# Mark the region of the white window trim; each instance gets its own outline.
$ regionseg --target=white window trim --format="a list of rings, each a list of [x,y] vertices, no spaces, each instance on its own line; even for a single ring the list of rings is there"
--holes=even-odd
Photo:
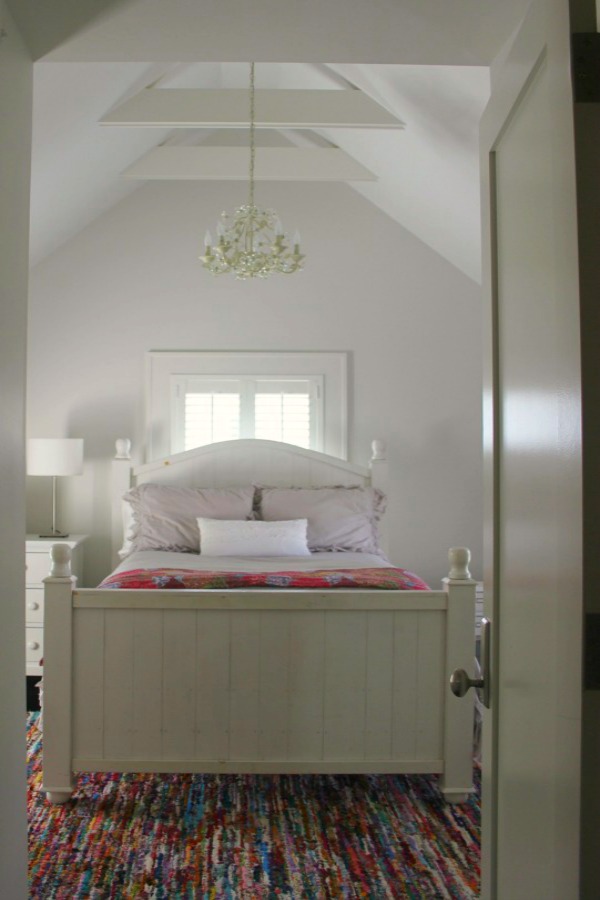
[[[347,459],[347,352],[293,351],[153,351],[147,353],[145,402],[146,408],[146,462],[171,455],[171,395],[173,375],[199,375],[219,378],[231,375],[284,377],[321,376],[323,380],[323,451],[340,459]]]

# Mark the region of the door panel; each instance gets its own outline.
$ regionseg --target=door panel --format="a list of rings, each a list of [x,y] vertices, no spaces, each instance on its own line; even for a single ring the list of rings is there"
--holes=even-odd
[[[560,393],[554,362],[559,352],[552,272],[552,209],[546,186],[552,179],[550,151],[543,131],[548,120],[547,73],[544,63],[536,74],[497,147],[496,164],[500,418],[499,457],[500,514],[497,523],[498,534],[500,607],[497,624],[499,631],[501,692],[498,698],[498,753],[501,793],[498,802],[499,871],[503,873],[509,866],[516,874],[528,869],[530,857],[543,859],[556,830],[554,797],[548,789],[555,766],[554,720],[557,670],[546,666],[544,657],[556,646],[554,605],[560,602],[555,576],[560,562],[559,533],[554,526],[557,521],[557,485],[560,477],[556,426]],[[552,897],[553,867],[544,864],[536,877],[540,897]],[[515,814],[528,837],[526,842],[512,841]]]
[[[555,89],[561,78],[568,85],[568,67],[563,67],[569,32],[559,42],[560,2],[539,3],[528,17],[496,81],[496,90],[482,126],[483,197],[488,239],[485,282],[488,329],[486,408],[486,615],[493,619],[495,630],[493,709],[484,722],[484,896],[510,900],[574,900],[578,895],[581,565],[580,419],[578,317],[571,101],[569,91]]]

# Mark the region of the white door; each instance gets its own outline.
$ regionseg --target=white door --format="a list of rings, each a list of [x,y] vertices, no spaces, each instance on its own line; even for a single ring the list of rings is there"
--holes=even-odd
[[[481,129],[486,313],[488,353],[485,400],[486,507],[486,611],[494,628],[493,700],[484,724],[483,823],[483,897],[504,900],[576,900],[578,893],[581,607],[581,488],[580,397],[576,215],[567,0],[540,0],[529,12],[508,56],[494,73],[491,102],[483,118]]]

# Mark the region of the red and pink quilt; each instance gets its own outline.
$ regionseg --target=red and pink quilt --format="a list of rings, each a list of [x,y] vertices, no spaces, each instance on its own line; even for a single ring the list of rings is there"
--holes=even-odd
[[[262,573],[215,571],[202,571],[186,569],[138,569],[116,573],[106,578],[98,587],[117,589],[236,589],[259,588],[282,589],[333,589],[430,590],[429,586],[415,574],[400,568],[381,567],[371,568],[328,570],[267,572]]]

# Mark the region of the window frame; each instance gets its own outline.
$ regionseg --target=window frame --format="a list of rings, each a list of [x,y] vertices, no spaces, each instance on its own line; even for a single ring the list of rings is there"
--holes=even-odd
[[[322,380],[322,451],[343,460],[347,460],[348,444],[347,381],[348,353],[344,351],[189,351],[151,350],[146,355],[145,430],[146,462],[172,455],[171,445],[172,431],[172,390],[173,376],[207,376],[215,381],[256,376],[278,380],[298,378],[306,380],[313,376],[320,376]]]

